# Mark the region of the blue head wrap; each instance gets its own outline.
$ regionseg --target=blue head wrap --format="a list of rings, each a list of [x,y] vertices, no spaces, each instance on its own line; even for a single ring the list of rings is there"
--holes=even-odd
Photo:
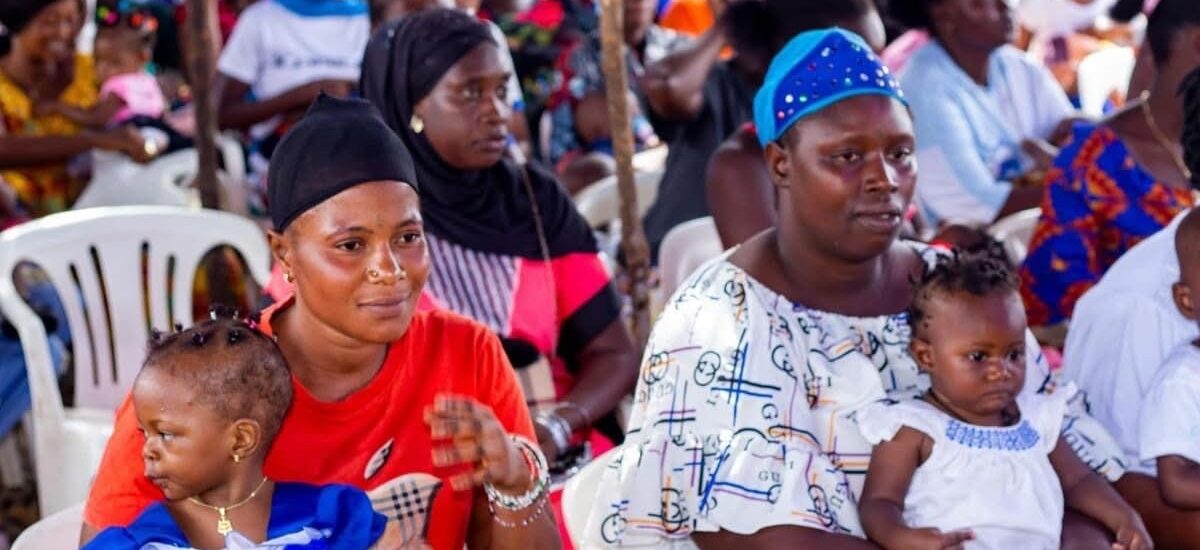
[[[888,69],[857,34],[835,28],[804,32],[793,38],[773,59],[763,84],[756,95],[754,103],[754,118],[760,142],[764,147],[782,136],[800,119],[845,99],[861,95],[882,95],[894,98],[907,106],[907,101],[897,82]]]

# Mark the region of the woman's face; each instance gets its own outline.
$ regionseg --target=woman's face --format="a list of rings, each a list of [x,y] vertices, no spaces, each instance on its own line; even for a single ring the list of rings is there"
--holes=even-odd
[[[864,261],[882,254],[898,236],[915,187],[917,171],[912,119],[906,107],[899,102],[886,96],[866,95],[847,99],[797,123],[781,142],[768,145],[766,154],[772,177],[783,192],[780,197],[781,231],[799,231],[805,234],[804,242],[830,248],[829,253],[854,261]]]
[[[408,328],[430,269],[417,193],[410,185],[393,181],[382,181],[357,185],[336,195],[298,217],[282,235],[271,234],[273,251],[285,271],[293,275],[296,288],[297,308],[305,311],[322,324],[352,339],[369,343],[390,343],[404,335]]]
[[[27,56],[38,62],[59,62],[70,59],[74,55],[76,38],[82,26],[82,17],[78,0],[59,0],[43,9],[21,32],[14,36],[12,53]]]
[[[933,6],[931,13],[937,33],[942,39],[961,43],[990,51],[1010,42],[1015,29],[1014,16],[1007,0],[943,0]]]
[[[493,43],[486,42],[473,49],[445,74],[430,93],[416,105],[415,112],[424,122],[424,134],[440,157],[450,165],[461,170],[482,170],[499,162],[508,145],[508,123],[512,113],[507,92],[507,83],[512,70]]]

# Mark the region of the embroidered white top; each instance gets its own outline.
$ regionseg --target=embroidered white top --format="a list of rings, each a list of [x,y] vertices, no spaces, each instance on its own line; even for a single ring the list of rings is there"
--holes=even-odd
[[[911,399],[895,403],[880,402],[861,409],[856,416],[864,438],[874,444],[889,440],[904,426],[924,433],[934,441],[930,457],[915,471],[905,500],[904,519],[913,528],[935,527],[945,532],[964,529],[972,530],[976,538],[963,546],[968,550],[1056,550],[1059,546],[1064,503],[1060,482],[1047,456],[1057,444],[1071,392],[1061,388],[1052,395],[1023,393],[1017,400],[1023,416],[1015,425],[1004,427],[977,426],[957,420],[922,400]]]

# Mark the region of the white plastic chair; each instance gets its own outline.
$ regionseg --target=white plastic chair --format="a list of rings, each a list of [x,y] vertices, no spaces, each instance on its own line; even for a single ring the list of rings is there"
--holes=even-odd
[[[671,229],[664,237],[659,250],[660,292],[660,304],[664,304],[681,284],[697,269],[706,262],[720,255],[724,250],[713,217],[705,217],[686,222]]]
[[[599,228],[618,220],[620,216],[620,198],[616,175],[605,178],[589,186],[577,194],[574,200],[578,210],[592,228]],[[656,198],[663,172],[635,172],[635,182],[639,216],[644,216]]]
[[[1033,208],[1014,213],[999,220],[986,229],[988,234],[1002,243],[1011,262],[1015,265],[1021,265],[1028,252],[1028,247],[1041,214],[1041,208]]]
[[[1080,61],[1077,70],[1077,83],[1082,113],[1090,117],[1098,118],[1103,115],[1103,106],[1112,92],[1126,93],[1136,60],[1135,52],[1130,47],[1108,47],[1091,54]]]
[[[11,550],[54,550],[61,549],[65,550],[78,548],[84,505],[80,503],[45,517],[27,529],[16,539]]]
[[[158,206],[134,206],[85,209],[49,216],[0,232],[0,311],[18,329],[25,356],[33,405],[33,445],[42,514],[50,514],[83,500],[112,428],[113,410],[124,397],[141,365],[151,327],[165,331],[177,323],[191,325],[193,283],[197,266],[206,252],[224,243],[241,252],[251,274],[261,285],[269,279],[269,250],[261,230],[250,220],[218,211]],[[55,377],[45,330],[39,318],[20,296],[12,278],[13,270],[24,261],[40,266],[54,286],[65,309],[73,343],[76,408],[64,409]]]
[[[93,152],[93,177],[72,207],[75,209],[109,206],[140,205],[199,206],[199,193],[190,186],[198,170],[199,156],[195,148],[181,150],[161,157],[141,166],[119,153],[97,151]],[[241,146],[232,136],[218,135],[216,142],[225,167],[219,174],[223,187],[236,187],[245,185],[246,167]]]
[[[563,489],[561,504],[564,522],[570,539],[574,547],[582,550],[583,533],[587,526],[587,522],[596,502],[596,495],[604,472],[619,455],[622,449],[618,446],[595,458],[566,482]]]

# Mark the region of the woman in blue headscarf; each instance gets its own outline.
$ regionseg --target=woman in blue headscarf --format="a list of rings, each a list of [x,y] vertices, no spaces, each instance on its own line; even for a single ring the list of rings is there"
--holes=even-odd
[[[755,123],[771,178],[778,191],[778,224],[698,270],[671,300],[653,331],[642,365],[627,438],[606,475],[585,532],[589,545],[724,548],[820,548],[824,550],[874,548],[863,536],[855,505],[872,448],[856,427],[852,413],[877,399],[916,397],[930,385],[907,352],[911,334],[904,312],[910,301],[910,281],[924,272],[934,253],[923,245],[898,239],[904,213],[912,199],[917,174],[912,118],[898,84],[858,35],[835,29],[800,33],[776,56],[755,99]],[[1070,429],[1087,430],[1080,451],[1091,463],[1115,464],[1100,445],[1111,440],[1086,418],[1079,418]],[[1030,335],[1026,391],[1037,391],[1049,372]]]

